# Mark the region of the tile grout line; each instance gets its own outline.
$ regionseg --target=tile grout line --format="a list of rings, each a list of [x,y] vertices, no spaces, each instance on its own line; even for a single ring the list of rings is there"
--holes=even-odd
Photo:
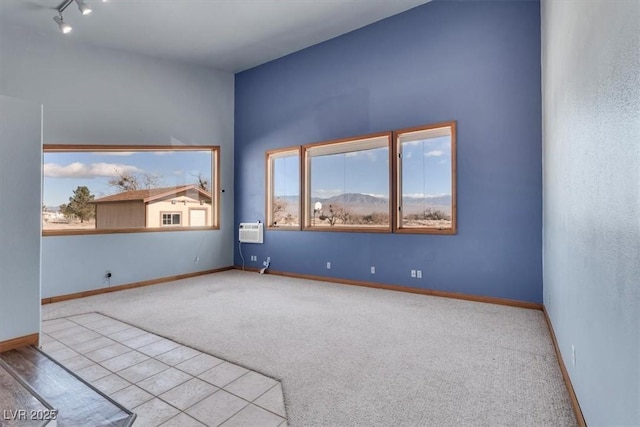
[[[158,395],[149,392],[149,391],[138,386],[137,383],[132,382],[121,376],[117,373],[119,372],[130,367],[136,366],[145,361],[142,361],[123,369],[119,371],[114,371],[105,367],[101,364],[101,362],[97,362],[89,358],[86,359],[89,359],[94,364],[102,367],[111,373],[111,375],[114,375],[122,379],[128,383],[129,385],[113,392],[107,395],[110,396],[116,393],[132,385],[137,387],[153,396],[154,397],[136,406],[131,409],[132,411],[141,406],[156,398],[160,400],[170,406],[179,411],[180,412],[173,417],[180,415],[180,413],[185,413],[185,415],[190,416],[185,411],[181,410],[163,399]],[[136,349],[134,349],[124,344],[120,341],[116,339],[112,339],[112,338],[92,329],[89,330],[91,330],[99,334],[103,337],[110,339],[111,339],[117,343],[125,346],[130,348],[134,351],[136,351]],[[110,375],[104,375],[106,376],[102,377],[96,379],[92,381],[90,381],[84,380],[90,383],[93,383],[106,377]],[[58,342],[64,346],[73,350],[73,349],[65,345],[65,344],[54,338],[55,341]],[[145,355],[146,356],[150,359],[156,360],[158,361],[156,358],[151,356]],[[85,327],[87,329],[90,329],[85,326],[84,325],[80,325],[76,322],[72,320],[71,319],[72,322],[77,324],[77,325]],[[111,358],[103,360],[102,362],[109,360],[122,355],[118,355]],[[157,374],[158,373],[151,375],[150,376],[139,381],[139,382],[149,378]],[[169,391],[179,386],[180,385],[184,384],[184,382],[177,385],[172,388],[172,389],[166,391]],[[127,324],[131,328],[136,327],[124,322],[121,323]],[[172,366],[168,365],[166,365],[170,367],[162,371],[158,372],[159,373],[163,372],[167,370]],[[76,352],[84,357],[86,357],[85,355],[79,352]],[[188,373],[181,370],[179,372],[183,372],[189,375],[192,375]],[[106,346],[107,347],[114,344],[110,344]],[[117,319],[113,319],[111,320],[118,321]],[[192,358],[189,358],[184,361],[189,360]],[[148,334],[150,332],[144,331]],[[192,356],[196,358],[197,355]],[[122,353],[125,354],[130,353],[128,352],[126,353]],[[64,318],[68,321],[69,319]],[[163,363],[165,363],[161,361],[159,362]],[[191,376],[193,377],[191,378],[197,378],[195,377]],[[98,339],[100,338],[96,338],[94,339]],[[208,397],[207,395],[205,398]],[[167,419],[165,422],[168,421]],[[63,363],[62,360],[61,363]],[[170,419],[174,417],[169,418]],[[65,329],[67,328],[62,328]],[[163,354],[165,353],[160,353]],[[203,354],[205,353],[200,353]]]
[[[250,403],[247,404],[234,413],[227,418],[223,421],[219,423],[215,426],[209,426],[212,427],[218,427],[225,423],[236,415],[250,405]],[[245,401],[246,403],[246,400]]]
[[[275,384],[259,396],[257,397],[251,402],[250,403],[261,408],[262,409],[280,417],[285,419],[285,421],[288,420],[284,417],[258,404],[254,403],[254,402],[267,393],[271,390],[279,385],[281,385],[281,382],[278,382]],[[283,402],[284,400],[284,393],[282,393],[283,397]]]
[[[64,319],[76,325],[58,329],[56,331],[78,326],[84,328],[88,332],[94,332],[100,336],[90,340],[73,344],[80,345],[98,339],[105,338],[114,342],[114,344],[109,344],[91,351],[92,352],[117,344],[127,347],[132,350],[125,353],[120,354],[98,362],[86,356],[87,353],[80,352],[62,342],[58,339],[47,334],[49,338],[63,346],[73,351],[79,355],[91,361],[93,365],[97,365],[126,382],[128,385],[109,394],[109,396],[133,385],[150,394],[153,398],[146,401],[131,409],[135,409],[147,403],[155,398],[175,409],[179,411],[179,413],[162,422],[165,423],[181,414],[196,419],[185,411],[189,409],[211,396],[222,390],[239,399],[246,403],[244,406],[217,425],[223,424],[249,406],[253,405],[284,420],[278,425],[280,426],[287,423],[286,408],[284,417],[272,411],[257,404],[253,403],[265,394],[277,386],[282,385],[281,381],[253,370],[210,354],[172,340],[139,327],[104,314],[99,312],[91,312],[78,315],[69,316],[74,317],[92,314],[96,314],[117,323],[121,323],[129,327],[113,333],[115,334],[132,328],[136,328],[159,339],[142,346],[134,348],[117,339],[104,334],[92,328],[90,324],[102,321],[104,319],[98,319],[85,324],[81,324],[74,320],[67,317],[63,317],[50,320],[57,320]],[[191,360],[201,355],[207,355],[223,361],[222,362],[202,372],[204,372],[226,363],[246,369],[247,371],[238,377],[220,387],[177,367],[177,365]],[[218,389],[214,392],[203,397],[192,404],[183,411],[162,398],[161,395],[169,392],[183,385],[193,379],[197,379]],[[239,396],[224,388],[229,385],[249,374],[253,372],[277,382],[251,401]],[[138,349],[155,343],[163,339],[172,342],[178,345],[192,350],[199,353],[179,362],[175,365],[168,364],[157,358],[157,357],[176,349],[176,347],[161,353],[152,356],[142,352],[138,351]],[[173,368],[192,377],[178,384],[158,395],[140,387],[138,383],[168,370]],[[153,374],[137,382],[132,382],[117,373],[141,364],[150,360],[154,360],[169,367]],[[113,371],[105,366],[101,363],[132,352],[130,351],[135,351],[147,357],[147,359],[129,366],[118,371]],[[87,382],[91,383],[98,381],[109,376],[109,374],[91,381]],[[141,334],[125,339],[125,341],[132,340],[144,334]]]
[[[119,322],[144,331],[146,332],[176,343],[185,347],[187,347],[204,354],[214,357],[223,361],[246,369],[257,373],[268,378],[275,380],[278,382],[282,382],[282,379],[271,376],[264,373],[240,364],[236,362],[229,360],[221,356],[209,353],[203,350],[197,348],[190,345],[184,344],[180,342],[144,328],[116,318],[106,314],[97,311],[95,312],[91,312],[80,314],[81,315],[86,314],[90,314],[95,313],[101,315],[117,322]]]

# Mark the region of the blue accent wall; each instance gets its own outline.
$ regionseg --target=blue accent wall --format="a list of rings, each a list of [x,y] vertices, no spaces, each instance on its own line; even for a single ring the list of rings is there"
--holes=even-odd
[[[261,261],[270,256],[273,270],[374,282],[542,303],[542,209],[540,7],[539,2],[433,2],[236,75],[235,86],[235,224],[246,221],[265,221],[265,150],[451,120],[457,120],[457,175],[458,235],[411,235],[333,232],[266,231],[264,245],[242,245],[247,266],[262,267]],[[423,279],[410,278],[410,269],[423,270]],[[235,264],[242,264],[236,242]],[[249,261],[251,255],[258,255],[258,262]],[[370,266],[376,266],[376,275],[370,274]],[[332,269],[326,270],[326,261],[332,262]]]

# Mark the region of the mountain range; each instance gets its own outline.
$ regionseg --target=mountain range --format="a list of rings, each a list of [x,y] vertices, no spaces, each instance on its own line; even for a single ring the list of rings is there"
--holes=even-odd
[[[377,197],[372,195],[359,193],[345,193],[339,195],[326,198],[312,197],[312,205],[319,201],[326,208],[330,205],[335,205],[347,207],[357,213],[380,212],[388,211],[389,207],[389,198]],[[451,195],[440,195],[442,196],[422,197],[404,197],[403,202],[405,212],[412,213],[421,211],[430,208],[443,211],[449,213],[451,208]],[[279,199],[284,200],[290,203],[295,203],[299,200],[298,196],[280,196]]]

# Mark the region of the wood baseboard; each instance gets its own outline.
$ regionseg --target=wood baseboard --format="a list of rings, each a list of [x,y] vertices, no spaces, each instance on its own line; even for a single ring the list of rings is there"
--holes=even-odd
[[[555,351],[561,372],[570,398],[577,422],[580,427],[586,427],[587,425],[582,412],[570,378],[561,354],[552,324],[545,307],[543,305],[543,311],[545,319],[549,329]]]
[[[37,346],[39,343],[39,333],[32,334],[23,336],[0,342],[0,353],[11,350],[27,346]]]
[[[127,284],[120,285],[107,288],[102,288],[75,293],[51,297],[41,299],[41,305],[52,303],[75,299],[101,294],[113,292],[147,286],[183,279],[210,274],[230,270],[235,267],[230,266],[226,267],[196,272],[159,278]]]
[[[389,290],[410,293],[448,298],[502,305],[528,309],[543,310],[542,304],[502,298],[480,296],[451,292],[409,287],[405,286],[385,284],[347,279],[320,276],[269,270],[268,274],[304,279],[350,285]],[[258,272],[259,269],[251,267],[245,267],[243,271]],[[235,266],[236,269],[242,270],[242,267]]]

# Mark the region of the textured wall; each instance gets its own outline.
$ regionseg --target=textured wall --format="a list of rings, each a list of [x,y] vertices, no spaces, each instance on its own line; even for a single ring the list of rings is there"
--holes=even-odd
[[[40,191],[42,107],[39,105],[0,95],[0,217],[2,221],[0,228],[0,342],[39,332],[40,328],[40,218],[41,204]]]
[[[613,425],[640,426],[640,26],[640,1],[543,1],[542,8],[544,115],[544,300],[587,423],[594,426]],[[572,345],[576,347],[576,363],[572,363]]]
[[[538,302],[542,301],[542,244],[540,34],[539,2],[432,2],[353,32],[236,75],[236,199],[236,222],[264,220],[264,152],[270,149],[457,119],[458,141],[458,234],[453,236],[318,232],[266,231],[265,245],[244,245],[245,256],[256,254],[261,260],[271,255],[274,270],[336,277]],[[423,279],[411,279],[410,269],[423,269]],[[371,265],[376,266],[376,275],[369,274]],[[332,262],[331,271],[325,268],[327,260]],[[236,264],[241,264],[236,247]]]
[[[44,104],[44,144],[92,144],[221,145],[221,186],[227,191],[221,195],[221,230],[55,237],[44,237],[42,241],[43,298],[107,286],[103,279],[106,270],[112,270],[111,286],[232,265],[233,222],[233,75],[206,68],[185,65],[83,45],[68,37],[45,38],[36,33],[13,27],[7,19],[0,28],[0,93]],[[193,264],[196,256],[200,259],[199,264]]]

